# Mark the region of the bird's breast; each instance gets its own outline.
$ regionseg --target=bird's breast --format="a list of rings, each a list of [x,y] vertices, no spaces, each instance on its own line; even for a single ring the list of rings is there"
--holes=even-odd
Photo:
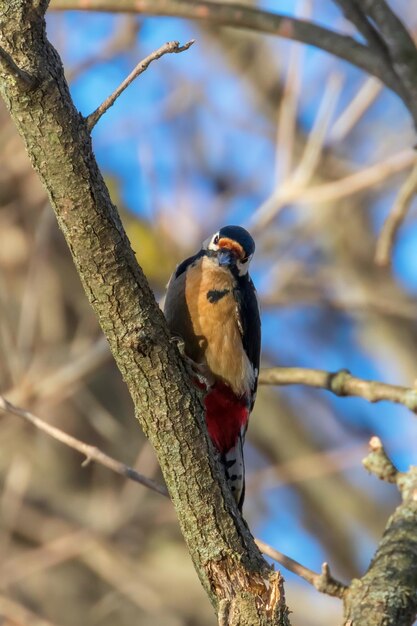
[[[249,394],[253,384],[254,376],[253,368],[244,350],[241,337],[239,313],[234,291],[236,287],[235,279],[228,269],[217,266],[210,258],[204,257],[188,269],[185,280],[185,300],[194,338],[195,348],[198,344],[199,361],[205,363],[212,374],[229,385],[235,394],[239,396]]]

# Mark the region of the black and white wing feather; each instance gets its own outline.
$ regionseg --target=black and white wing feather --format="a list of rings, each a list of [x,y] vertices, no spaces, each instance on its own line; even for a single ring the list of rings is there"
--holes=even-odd
[[[254,383],[251,391],[252,399],[250,410],[252,410],[256,392],[259,372],[261,341],[261,325],[258,301],[254,285],[248,274],[239,278],[237,287],[235,293],[239,325],[241,334],[243,347],[254,370]]]

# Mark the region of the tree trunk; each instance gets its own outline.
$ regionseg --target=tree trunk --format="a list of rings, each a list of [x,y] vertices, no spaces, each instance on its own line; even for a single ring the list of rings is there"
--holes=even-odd
[[[133,399],[139,422],[155,448],[182,530],[199,577],[219,616],[219,623],[244,626],[289,624],[281,577],[264,561],[223,480],[205,428],[201,401],[190,382],[177,350],[170,340],[164,318],[156,303],[152,292],[137,262],[93,155],[90,136],[84,119],[73,105],[58,54],[46,38],[44,16],[47,6],[44,0],[0,0],[2,47],[0,51],[1,93],[24,140],[31,160],[47,190],[61,228],[66,238],[87,295],[100,321],[101,326]]]

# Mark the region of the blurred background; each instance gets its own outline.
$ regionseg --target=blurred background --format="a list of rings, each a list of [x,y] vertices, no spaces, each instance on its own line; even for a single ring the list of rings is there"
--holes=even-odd
[[[376,244],[384,222],[416,160],[413,146],[417,140],[408,114],[400,100],[372,78],[319,50],[271,37],[175,19],[74,12],[48,12],[48,34],[62,57],[75,105],[86,116],[108,96],[142,58],[167,41],[197,39],[190,51],[162,58],[129,87],[93,130],[94,151],[138,257],[159,300],[173,267],[223,224],[238,223],[250,229],[258,244],[252,272],[260,296],[263,326],[263,365],[314,367],[332,371],[347,367],[356,376],[412,386],[417,375],[417,213],[413,203],[395,242],[391,267],[375,263]],[[0,625],[212,626],[216,619],[194,571],[169,501],[96,465],[81,466],[82,457],[11,415],[0,415]],[[5,109],[0,102],[0,392],[11,401],[152,477],[162,481],[155,456],[134,418],[132,403],[86,298],[48,201]],[[400,499],[394,488],[367,475],[361,464],[370,436],[377,433],[401,470],[416,462],[417,418],[403,407],[332,396],[329,392],[301,387],[282,388],[262,387],[246,439],[247,491],[244,514],[254,535],[316,571],[328,560],[335,576],[346,582],[365,571],[389,516]],[[297,577],[283,570],[293,623],[302,626],[334,625],[341,620],[341,601],[321,595]],[[279,12],[302,16],[348,34],[355,32],[330,1],[279,2]],[[417,28],[416,2],[395,1],[395,9],[411,30]],[[276,3],[246,0],[245,4],[276,10]]]

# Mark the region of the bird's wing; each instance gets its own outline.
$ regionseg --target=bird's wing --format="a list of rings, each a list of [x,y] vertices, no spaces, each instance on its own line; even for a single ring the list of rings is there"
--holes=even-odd
[[[237,305],[237,312],[238,322],[242,340],[243,347],[254,370],[255,375],[255,379],[252,391],[252,396],[256,393],[259,370],[261,341],[261,325],[259,307],[255,288],[253,283],[249,276],[244,276],[238,282],[238,286],[235,292],[235,297]]]

